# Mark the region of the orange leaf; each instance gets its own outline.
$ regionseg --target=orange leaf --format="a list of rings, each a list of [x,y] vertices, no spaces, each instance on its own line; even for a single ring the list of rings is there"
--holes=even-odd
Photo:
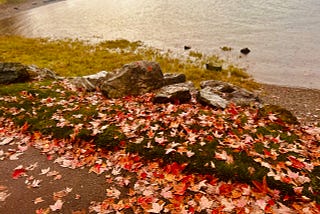
[[[28,123],[26,121],[23,126],[21,128],[21,133],[25,133],[29,127]]]
[[[267,183],[265,175],[262,182],[262,183],[258,181],[252,181],[253,184],[257,189],[260,193],[267,194],[268,192],[268,188]]]
[[[175,190],[174,194],[179,195],[184,195],[185,191],[187,190],[188,186],[186,183],[180,183],[176,185],[174,185],[174,192]]]

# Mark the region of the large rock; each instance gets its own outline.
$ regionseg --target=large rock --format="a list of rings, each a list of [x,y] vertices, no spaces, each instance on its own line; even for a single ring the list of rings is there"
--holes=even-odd
[[[222,108],[222,109],[226,108],[229,102],[225,99],[221,97],[208,87],[205,88],[200,90],[197,97],[198,102],[202,104],[211,106],[217,108]]]
[[[26,82],[30,80],[30,76],[27,70],[27,67],[23,65],[20,63],[0,62],[0,84],[6,84],[15,83]]]
[[[120,69],[115,71],[113,75],[102,83],[100,90],[106,96],[110,98],[118,98],[123,97],[129,95],[140,95],[151,91],[152,90],[161,88],[163,85],[163,74],[160,67],[158,63],[154,62],[143,61],[140,61],[125,65]]]
[[[101,71],[101,72],[91,75],[84,76],[80,77],[76,77],[72,79],[70,81],[75,87],[84,91],[95,91],[96,89],[100,89],[101,86],[103,82],[104,81],[112,76],[113,75],[109,72],[105,71]]]
[[[2,62],[0,62],[0,84],[20,83],[27,82],[32,80],[36,80],[53,79],[58,79],[62,77],[58,77],[55,73],[48,69],[44,68],[40,68],[34,65],[24,65],[20,63]]]
[[[164,76],[163,85],[170,85],[175,84],[182,83],[186,82],[186,78],[185,74],[179,73],[165,73]]]
[[[259,102],[259,98],[255,94],[244,89],[228,83],[214,80],[207,80],[209,81],[204,81],[200,83],[201,90],[200,91],[198,95],[198,99],[201,103],[205,103],[212,106],[220,108],[225,108],[230,102],[234,103],[238,105],[248,105],[253,102]]]
[[[195,88],[192,82],[187,82],[185,83],[181,83],[170,85],[165,86],[160,89],[155,96],[153,102],[156,103],[170,103],[168,102],[175,103],[185,103],[190,101],[192,97],[191,91]]]

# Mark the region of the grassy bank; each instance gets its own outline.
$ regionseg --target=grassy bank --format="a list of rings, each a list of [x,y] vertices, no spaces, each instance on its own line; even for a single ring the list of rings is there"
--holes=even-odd
[[[59,40],[53,41],[46,39],[32,39],[12,36],[6,37],[1,36],[0,39],[0,61],[20,62],[24,64],[34,64],[40,67],[45,67],[50,69],[62,76],[78,76],[96,73],[102,70],[110,71],[121,67],[125,64],[140,60],[148,60],[157,61],[160,65],[164,73],[169,72],[182,73],[186,74],[188,80],[192,80],[197,86],[202,80],[213,79],[226,81],[248,89],[256,89],[259,85],[242,69],[231,66],[221,60],[216,56],[206,56],[202,54],[191,51],[184,59],[171,57],[170,51],[165,52],[152,48],[144,46],[142,42],[130,42],[125,40],[107,41],[96,44],[89,44],[83,41],[65,40]],[[215,63],[224,64],[225,69],[219,72],[206,70],[203,66],[207,63]]]

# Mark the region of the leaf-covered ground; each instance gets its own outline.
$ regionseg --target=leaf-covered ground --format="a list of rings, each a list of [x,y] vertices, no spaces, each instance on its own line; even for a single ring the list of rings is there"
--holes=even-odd
[[[320,127],[302,127],[286,123],[276,113],[260,111],[256,105],[242,107],[231,105],[225,110],[217,110],[202,106],[194,101],[187,104],[152,104],[153,94],[119,99],[106,99],[99,93],[84,93],[77,91],[66,80],[61,82],[36,83],[2,87],[0,91],[0,161],[15,160],[23,157],[24,153],[31,147],[39,149],[47,158],[63,167],[74,169],[86,167],[89,173],[104,176],[107,186],[104,200],[92,202],[87,212],[98,213],[277,213],[319,213],[320,169],[319,163]],[[68,187],[53,195],[54,202],[45,208],[41,206],[43,200],[40,196],[29,203],[37,203],[38,207],[36,213],[48,213],[63,209],[64,204],[68,203],[66,196],[75,190]],[[41,180],[30,175],[35,166],[31,163],[27,166],[20,165],[10,171],[13,180],[23,179],[29,188],[41,188]],[[0,186],[0,207],[11,194],[6,186]],[[59,179],[59,172],[47,168],[40,171],[41,176],[52,176],[53,180]],[[10,144],[16,146],[16,149],[1,149]]]

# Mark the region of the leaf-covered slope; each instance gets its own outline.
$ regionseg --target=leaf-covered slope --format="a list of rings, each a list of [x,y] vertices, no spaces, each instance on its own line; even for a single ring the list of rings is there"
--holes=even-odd
[[[179,190],[182,196],[195,178],[187,176],[211,176],[219,178],[222,183],[218,190],[226,195],[232,194],[239,188],[243,191],[250,186],[270,199],[278,201],[277,210],[281,204],[289,201],[290,203],[301,200],[309,200],[319,202],[320,180],[319,151],[320,131],[318,127],[305,128],[283,122],[278,115],[272,113],[260,114],[257,106],[242,107],[231,105],[226,110],[217,110],[202,106],[194,102],[182,105],[164,104],[152,104],[153,93],[135,97],[125,97],[121,99],[106,99],[99,93],[83,93],[72,91],[72,87],[66,80],[62,82],[27,84],[15,86],[8,86],[0,89],[0,117],[11,119],[19,126],[32,133],[40,132],[45,135],[51,135],[55,138],[64,139],[67,144],[76,144],[82,141],[91,142],[102,148],[115,151],[124,149],[126,153],[137,154],[145,160],[154,161],[167,172],[179,177],[185,175],[186,182],[179,183]],[[205,197],[201,197],[201,206],[209,208],[214,205]],[[265,201],[261,201],[260,207],[273,207]],[[161,203],[151,209],[162,210]],[[168,196],[169,192],[162,192],[162,197]],[[236,184],[231,189],[230,182]]]

